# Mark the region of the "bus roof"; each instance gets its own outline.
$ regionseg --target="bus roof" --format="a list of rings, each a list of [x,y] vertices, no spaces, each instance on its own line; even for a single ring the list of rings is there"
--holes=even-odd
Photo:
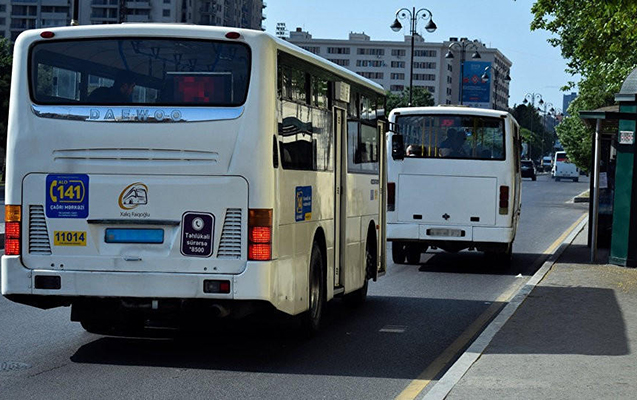
[[[439,105],[441,106],[421,107],[406,107],[393,109],[390,114],[390,120],[394,115],[435,114],[444,115],[453,114],[497,117],[509,117],[514,118],[506,111],[471,107],[465,106],[453,106]]]
[[[28,46],[31,42],[50,39],[44,39],[39,35],[43,32],[53,32],[53,39],[77,39],[90,37],[95,38],[141,35],[155,37],[173,37],[177,35],[181,38],[228,40],[225,35],[230,32],[236,32],[241,34],[241,38],[235,40],[253,43],[259,40],[270,40],[279,49],[285,51],[311,63],[320,63],[325,69],[338,76],[364,86],[379,94],[384,94],[385,92],[382,86],[347,69],[333,63],[324,58],[315,55],[297,46],[263,31],[228,27],[196,25],[192,24],[164,23],[126,23],[122,24],[112,24],[57,27],[27,30],[20,34],[16,42],[16,46],[23,46],[23,41]]]

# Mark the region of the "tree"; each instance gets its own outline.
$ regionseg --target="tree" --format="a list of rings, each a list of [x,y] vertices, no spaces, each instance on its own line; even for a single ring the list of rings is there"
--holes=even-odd
[[[395,94],[388,91],[387,93],[387,116],[392,109],[400,107],[409,107],[409,88],[405,88],[400,94]],[[434,102],[433,97],[430,92],[423,88],[419,87],[415,87],[413,92],[412,105],[413,107],[422,106],[433,106]]]
[[[11,77],[12,61],[12,50],[10,42],[3,37],[0,41],[0,147],[6,148],[7,123],[8,117],[9,97]]]
[[[614,94],[618,92],[627,75],[637,66],[637,52],[634,52],[634,44],[637,39],[637,24],[634,19],[637,14],[637,3],[633,0],[537,0],[532,7],[534,18],[531,24],[531,30],[544,29],[556,35],[548,42],[560,48],[564,58],[568,60],[566,71],[572,74],[579,74],[583,77],[577,84],[579,88],[579,97],[570,104],[568,112],[572,117],[566,119],[557,129],[558,136],[569,156],[581,169],[590,168],[592,129],[587,129],[578,116],[580,110],[591,110],[614,104]],[[575,87],[575,82],[570,82],[564,89]]]
[[[517,106],[513,109],[509,110],[512,115],[516,118],[521,127],[521,134],[524,142],[529,146],[527,156],[533,159],[537,159],[551,152],[554,142],[552,132],[545,129],[543,122],[543,118],[538,112],[538,110],[531,105],[526,105],[522,104]]]

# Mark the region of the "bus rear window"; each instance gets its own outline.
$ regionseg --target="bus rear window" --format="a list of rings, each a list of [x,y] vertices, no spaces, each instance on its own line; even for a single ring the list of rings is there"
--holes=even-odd
[[[128,104],[213,106],[237,106],[245,103],[250,73],[250,51],[247,44],[232,42],[174,39],[129,38],[92,39],[39,42],[32,47],[30,57],[30,87],[32,99],[39,104],[71,105]]]
[[[465,159],[505,160],[505,144],[504,123],[502,119],[489,117],[464,115],[402,115],[396,119],[396,129],[398,133],[402,134],[406,151],[406,157],[417,158],[442,158]]]

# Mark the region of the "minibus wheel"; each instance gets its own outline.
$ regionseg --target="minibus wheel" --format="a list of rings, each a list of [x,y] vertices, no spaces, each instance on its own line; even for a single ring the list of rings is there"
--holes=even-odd
[[[392,261],[396,264],[404,264],[406,255],[405,249],[405,245],[401,242],[393,241],[392,244]]]
[[[313,336],[319,330],[325,302],[326,295],[325,284],[324,269],[322,253],[320,246],[314,241],[310,260],[309,277],[309,292],[308,294],[309,308],[306,312],[302,314],[302,321],[303,329],[308,336]]]
[[[420,259],[422,252],[422,248],[421,246],[416,244],[411,244],[413,245],[407,245],[406,247],[406,251],[407,263],[410,264],[418,264],[420,263]]]

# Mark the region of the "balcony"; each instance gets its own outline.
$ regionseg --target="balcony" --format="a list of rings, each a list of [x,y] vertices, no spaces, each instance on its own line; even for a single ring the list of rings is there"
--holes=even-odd
[[[126,4],[127,9],[151,9],[151,5],[150,1],[128,1]]]

